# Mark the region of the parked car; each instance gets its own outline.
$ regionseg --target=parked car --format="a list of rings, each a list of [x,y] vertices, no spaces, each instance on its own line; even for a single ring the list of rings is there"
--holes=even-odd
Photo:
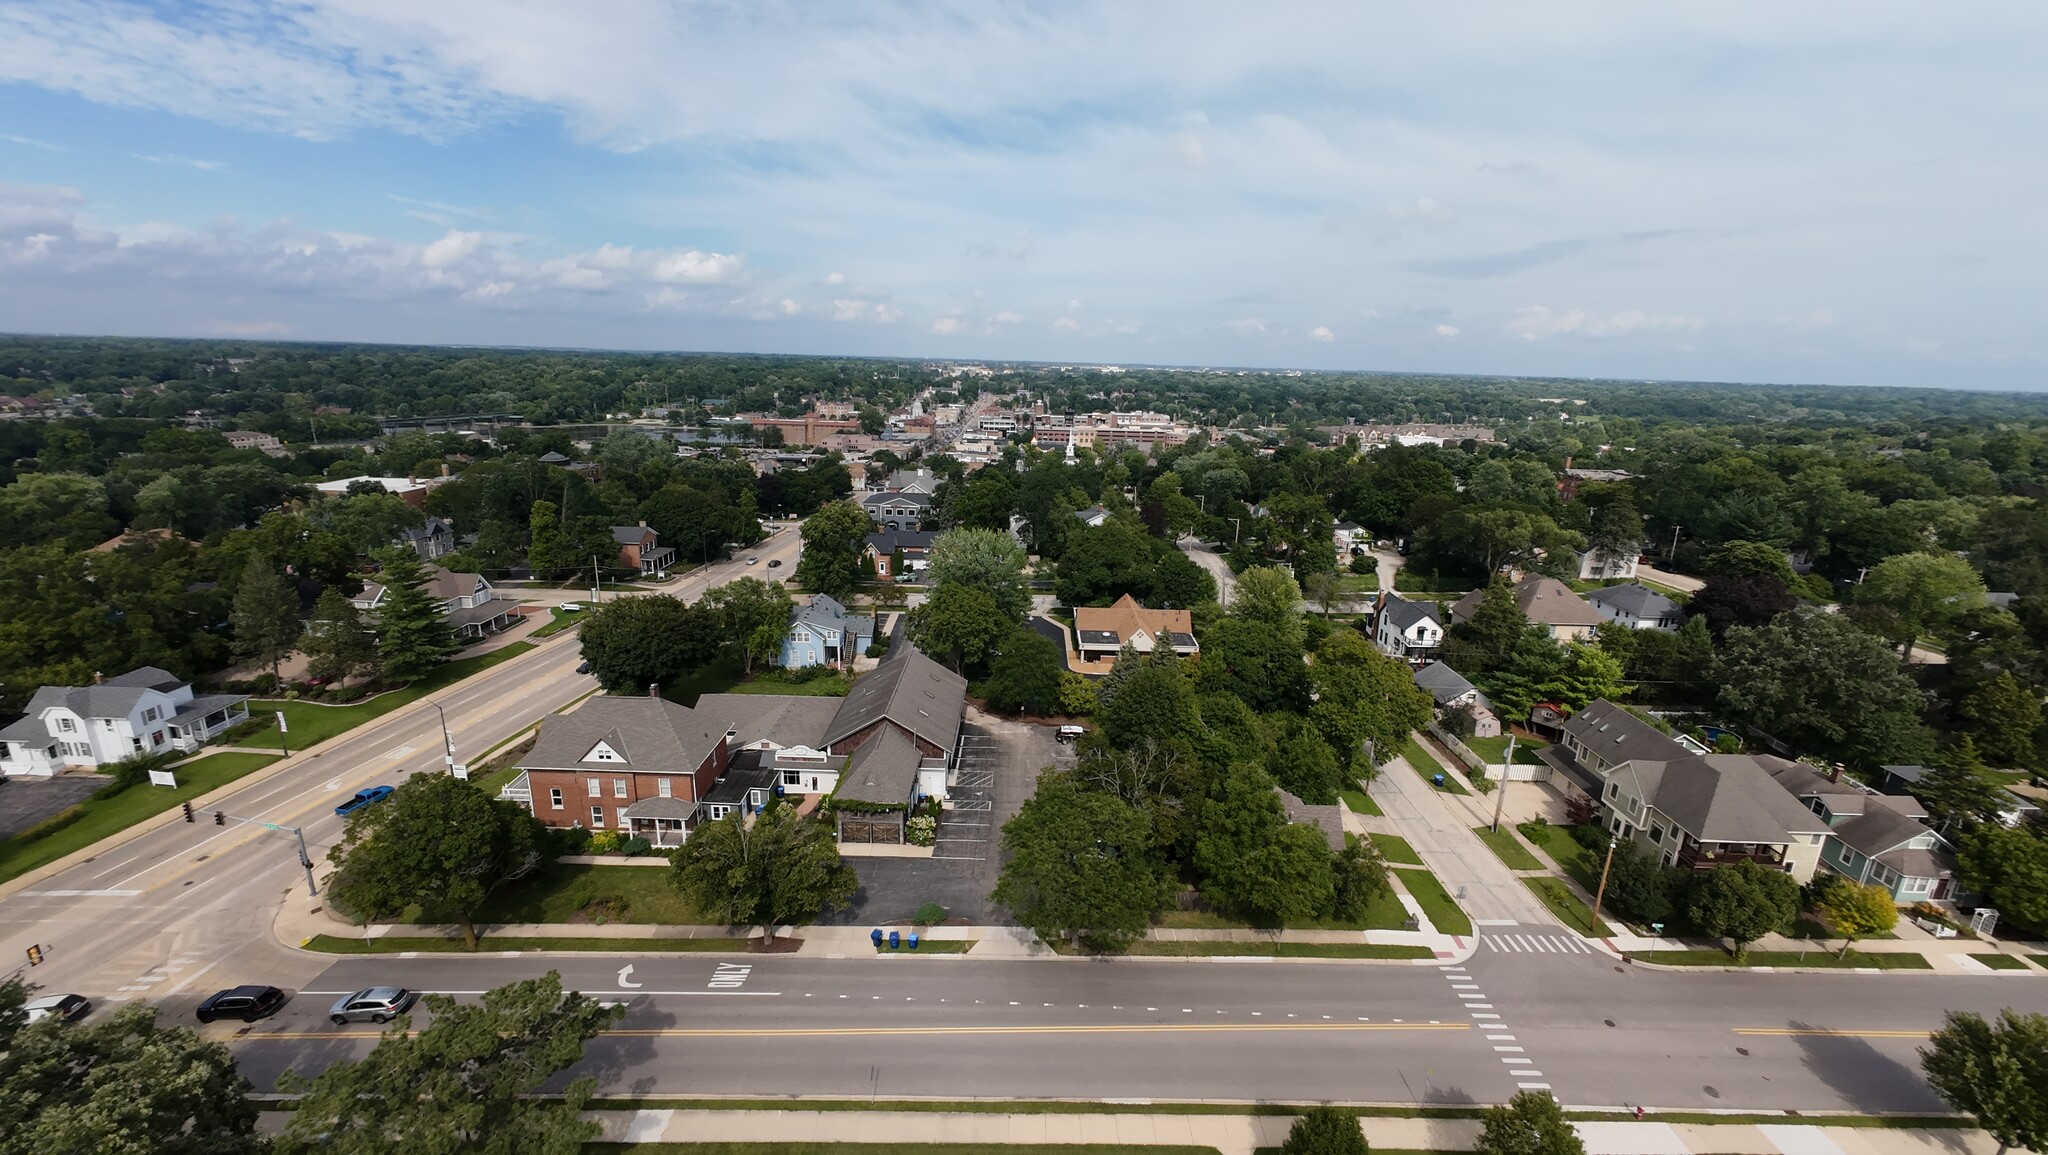
[[[219,991],[202,1001],[196,1012],[198,1020],[203,1023],[224,1019],[237,1019],[247,1022],[253,1022],[273,1014],[285,1004],[287,997],[282,990],[273,986],[245,985]]]
[[[54,1016],[64,1021],[73,1021],[83,1017],[91,1011],[92,1003],[84,997],[76,994],[62,994],[40,997],[24,1004],[27,1022],[32,1023]]]
[[[920,580],[916,574],[912,573],[906,573],[897,576],[893,579],[895,583],[900,584],[914,583]]]
[[[394,787],[387,785],[377,785],[359,792],[335,807],[334,814],[341,816],[346,816],[387,797],[394,792]]]
[[[781,559],[771,559],[768,564],[768,568],[779,568],[783,563]]]
[[[1056,741],[1063,743],[1070,743],[1076,741],[1087,732],[1085,727],[1078,725],[1060,725],[1056,734]]]
[[[745,559],[745,564],[751,566],[757,564],[760,559],[756,556],[750,556]]]
[[[418,993],[402,987],[390,986],[377,986],[364,989],[337,1000],[330,1009],[330,1020],[338,1025],[364,1021],[382,1024],[408,1011],[418,1000]]]

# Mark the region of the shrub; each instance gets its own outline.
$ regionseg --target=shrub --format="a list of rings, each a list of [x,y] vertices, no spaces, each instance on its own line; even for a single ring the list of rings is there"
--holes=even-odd
[[[578,903],[578,910],[594,924],[602,925],[610,921],[623,920],[630,909],[630,903],[620,895],[605,893],[586,896]]]
[[[929,926],[944,922],[948,915],[947,908],[935,902],[925,902],[918,907],[912,917],[913,924]]]
[[[604,830],[591,833],[589,840],[587,853],[593,855],[616,854],[625,837],[618,831]]]
[[[1552,827],[1543,819],[1539,818],[1532,821],[1519,824],[1517,828],[1524,838],[1533,844],[1541,846],[1547,843],[1551,835]]]
[[[1573,839],[1588,851],[1603,852],[1611,838],[1609,832],[1597,824],[1587,823],[1572,826],[1570,832]]]
[[[75,805],[58,814],[37,823],[13,836],[11,842],[24,843],[47,837],[81,820],[86,816],[87,810],[83,805]]]
[[[617,853],[628,856],[638,856],[648,853],[652,848],[650,841],[643,837],[635,836],[626,838],[619,843]]]
[[[937,822],[934,818],[921,814],[908,818],[906,825],[906,839],[910,844],[918,846],[932,846],[935,841]]]
[[[542,849],[547,857],[556,858],[587,854],[593,832],[580,827],[565,828],[544,828],[542,834],[543,844]]]
[[[888,646],[884,643],[878,642],[868,646],[864,652],[866,657],[873,659],[878,659],[882,657],[888,652]]]
[[[1349,572],[1355,575],[1364,575],[1376,573],[1376,560],[1369,555],[1359,555],[1352,558],[1348,566]]]

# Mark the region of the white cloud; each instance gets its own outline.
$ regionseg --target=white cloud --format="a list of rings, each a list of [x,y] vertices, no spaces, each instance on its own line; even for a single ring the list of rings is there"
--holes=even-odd
[[[841,272],[834,271],[828,274],[824,279],[824,283],[828,285],[839,285],[845,283],[846,279],[845,275]]]
[[[1459,328],[1450,324],[1440,323],[1433,328],[1436,336],[1447,338],[1456,337],[1461,333]]]
[[[218,171],[228,168],[227,163],[222,161],[198,159],[167,153],[141,154],[130,154],[136,159],[156,164],[190,167],[204,171]]]
[[[1074,318],[1068,317],[1059,317],[1052,322],[1054,329],[1065,331],[1077,331],[1080,327],[1080,322]]]
[[[965,328],[965,322],[957,317],[942,317],[934,321],[931,328],[934,333],[942,335],[951,335],[959,333]]]
[[[1012,325],[1024,323],[1025,318],[1022,314],[1009,310],[1004,310],[997,313],[991,318],[991,323],[1001,325]]]
[[[62,146],[35,138],[14,134],[0,133],[0,141],[52,152],[63,152],[68,150]]]
[[[1704,327],[1704,320],[1696,316],[1673,314],[1652,314],[1637,310],[1627,310],[1603,316],[1578,309],[1556,311],[1546,306],[1526,306],[1519,309],[1505,327],[1506,331],[1529,342],[1566,334],[1600,337],[1627,335],[1637,333],[1664,333],[1696,331]]]
[[[793,316],[801,312],[802,306],[794,300],[789,298],[783,298],[778,305],[780,312],[786,316]]]
[[[1336,339],[1334,333],[1327,326],[1317,326],[1311,330],[1309,335],[1311,339],[1320,342],[1332,342]]]
[[[451,230],[440,239],[426,246],[420,253],[419,263],[429,269],[444,269],[466,259],[476,252],[483,240],[483,233]]]

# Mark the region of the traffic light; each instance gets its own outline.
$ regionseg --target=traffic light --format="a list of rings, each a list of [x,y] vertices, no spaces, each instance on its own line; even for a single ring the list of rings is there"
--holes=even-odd
[[[196,821],[193,808],[189,801],[184,801],[182,805],[183,818],[186,823],[193,823]]]
[[[38,945],[29,945],[26,952],[28,961],[30,966],[39,966],[43,960],[43,949]]]
[[[225,816],[223,811],[216,810],[213,815],[214,824],[222,826],[225,826]]]

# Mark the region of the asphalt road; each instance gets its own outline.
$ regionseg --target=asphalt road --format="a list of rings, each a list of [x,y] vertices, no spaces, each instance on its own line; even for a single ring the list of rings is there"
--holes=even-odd
[[[216,827],[203,816],[196,824],[177,822],[108,844],[89,860],[46,878],[0,886],[0,958],[22,960],[29,944],[41,945],[47,961],[26,976],[49,992],[77,992],[102,1003],[210,990],[250,980],[297,986],[323,969],[323,960],[285,949],[271,929],[286,896],[306,887],[292,835],[243,822]],[[325,875],[325,852],[340,836],[343,824],[332,806],[363,787],[444,769],[440,717],[432,707],[407,707],[304,751],[271,776],[241,787],[216,807],[237,818],[302,828],[318,874]],[[594,679],[573,672],[581,657],[572,632],[544,640],[537,647],[429,698],[444,710],[458,757],[470,758],[598,688]],[[798,543],[794,529],[780,532],[754,548],[661,588],[690,600],[737,576],[777,577],[793,572]]]
[[[1048,960],[1005,962],[896,957],[829,960],[780,956],[357,958],[335,962],[273,1021],[206,1029],[232,1042],[248,1076],[265,1088],[287,1067],[314,1068],[368,1051],[374,1029],[330,1026],[323,1017],[334,996],[386,981],[464,995],[556,968],[571,987],[629,1006],[620,1029],[593,1042],[583,1067],[608,1093],[1366,1101],[1431,1104],[1502,1101],[1523,1086],[1551,1088],[1567,1104],[1895,1112],[1941,1108],[1918,1077],[1915,1050],[1946,1008],[2048,1010],[2048,985],[2022,978],[1690,973],[1621,968],[1608,956],[1482,953],[1462,966]],[[1556,933],[1550,928],[1504,928],[1499,933]],[[189,1014],[189,997],[168,1009]]]

